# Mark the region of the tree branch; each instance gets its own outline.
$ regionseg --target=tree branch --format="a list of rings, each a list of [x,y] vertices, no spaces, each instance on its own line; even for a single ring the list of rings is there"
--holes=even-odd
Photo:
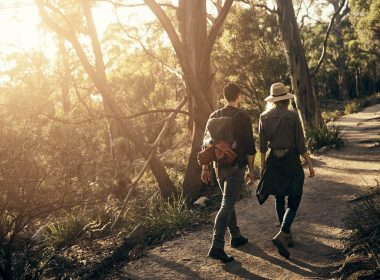
[[[48,14],[45,9],[45,5],[44,5],[42,0],[36,0],[37,7],[39,11],[41,17],[44,22],[55,32],[60,35],[72,44],[82,64],[85,69],[98,88],[102,88],[102,85],[98,82],[97,75],[87,56],[84,51],[79,42],[78,38],[73,30],[70,31],[63,28],[56,23]],[[53,9],[51,6],[48,8]]]
[[[94,116],[94,117],[76,121],[72,121],[65,119],[56,117],[49,114],[47,114],[41,113],[40,115],[44,116],[54,121],[60,122],[66,124],[73,125],[77,125],[105,118],[110,119],[130,119],[146,115],[158,113],[173,113],[182,114],[190,117],[190,113],[186,111],[174,109],[155,109],[157,110],[153,110],[145,111],[130,115],[122,117],[117,117],[105,114],[101,114],[98,116]]]
[[[325,38],[323,44],[322,54],[321,55],[317,65],[312,72],[312,76],[315,76],[319,69],[322,64],[324,58],[326,53],[327,45],[328,38],[333,25],[334,21],[336,17],[340,12],[344,6],[346,1],[347,0],[343,0],[337,11],[334,13],[330,20],[329,26],[328,27],[326,31]]]
[[[274,9],[269,8],[267,5],[263,4],[251,4],[252,7],[256,7],[263,8],[271,13],[278,14],[278,11]]]
[[[120,7],[133,8],[137,7],[146,6],[146,5],[147,4],[143,3],[125,4],[116,2],[111,0],[95,0],[99,2],[104,2],[109,3],[116,7]],[[158,6],[170,8],[175,10],[179,8],[178,7],[172,4],[166,3],[157,4],[160,5]]]
[[[206,50],[203,57],[207,57],[211,54],[212,48],[220,31],[223,24],[232,5],[234,0],[226,0],[213,25],[211,28],[208,36]]]
[[[184,54],[182,50],[182,43],[177,33],[170,20],[162,8],[153,0],[143,0],[146,4],[153,12],[161,23],[163,27],[167,33],[179,58],[180,61],[184,60]]]
[[[90,4],[88,1],[84,1],[83,4],[83,9],[85,16],[87,24],[88,34],[90,36],[91,40],[92,47],[95,58],[95,63],[96,71],[101,77],[104,83],[106,81],[105,72],[105,67],[103,59],[103,56],[100,45],[99,40],[96,29],[93,17]]]
[[[145,53],[153,58],[163,66],[170,72],[174,74],[185,84],[185,79],[184,81],[183,73],[172,67],[168,65],[163,61],[146,48],[140,38],[137,38],[130,35],[128,31],[124,28],[116,11],[115,12],[115,13],[119,26],[129,38],[133,40],[138,42]]]

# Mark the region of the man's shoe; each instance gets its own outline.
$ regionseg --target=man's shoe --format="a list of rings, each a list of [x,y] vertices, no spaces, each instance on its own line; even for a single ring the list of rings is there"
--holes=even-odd
[[[290,254],[286,247],[288,245],[288,241],[289,239],[288,234],[285,233],[280,231],[272,240],[273,243],[277,248],[280,255],[288,259],[290,256]]]
[[[288,240],[287,247],[292,248],[294,247],[294,242],[292,237],[292,233],[290,232],[288,236]]]
[[[232,238],[231,241],[231,246],[232,248],[236,248],[245,244],[248,243],[248,239],[247,238],[243,236],[240,236],[236,238]]]
[[[214,259],[222,261],[224,263],[225,263],[229,262],[234,261],[234,257],[227,255],[224,251],[224,250],[214,247],[212,247],[209,252],[208,255],[210,257]]]

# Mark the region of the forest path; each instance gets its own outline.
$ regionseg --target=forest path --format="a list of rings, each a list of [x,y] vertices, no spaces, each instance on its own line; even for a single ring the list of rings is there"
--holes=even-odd
[[[212,226],[207,227],[199,231],[188,234],[180,238],[166,243],[149,251],[145,257],[133,262],[126,264],[123,268],[124,273],[134,279],[285,279],[331,279],[329,273],[339,265],[341,252],[345,235],[343,219],[349,209],[349,200],[359,193],[368,189],[376,183],[375,179],[380,179],[380,147],[371,147],[375,143],[359,143],[364,140],[379,141],[380,137],[380,104],[366,108],[360,113],[344,116],[337,123],[342,129],[345,140],[345,147],[340,150],[330,150],[324,155],[313,157],[316,174],[315,178],[306,178],[305,182],[303,199],[297,216],[292,228],[295,241],[295,247],[290,249],[291,257],[287,260],[280,257],[270,240],[279,230],[276,219],[274,207],[274,201],[272,197],[262,206],[258,205],[256,198],[247,198],[240,201],[237,205],[237,216],[243,234],[249,238],[249,243],[238,249],[234,249],[227,245],[226,252],[234,256],[236,261],[227,264],[223,264],[206,257],[212,237]],[[230,239],[226,234],[226,245]]]

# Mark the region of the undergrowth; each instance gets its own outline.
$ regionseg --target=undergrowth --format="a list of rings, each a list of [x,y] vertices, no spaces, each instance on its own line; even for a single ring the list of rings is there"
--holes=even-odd
[[[328,126],[326,125],[321,128],[314,129],[312,130],[308,130],[306,134],[307,142],[307,146],[310,151],[318,150],[325,146],[337,149],[341,148],[344,144],[344,142],[339,127],[332,125]]]
[[[345,105],[344,115],[345,114],[350,114],[359,112],[361,110],[366,107],[380,103],[380,93],[378,93],[371,96],[367,97],[363,99],[356,99],[351,101]]]
[[[345,264],[341,269],[343,274],[347,272],[345,268],[350,258],[361,256],[361,263],[366,263],[366,267],[365,270],[372,270],[374,274],[380,273],[380,200],[374,196],[367,195],[362,199],[352,206],[350,211],[344,221],[347,228],[352,230],[349,236],[345,251],[346,259]],[[350,273],[355,270],[351,265],[349,274]],[[363,266],[359,268],[356,270],[363,270]]]

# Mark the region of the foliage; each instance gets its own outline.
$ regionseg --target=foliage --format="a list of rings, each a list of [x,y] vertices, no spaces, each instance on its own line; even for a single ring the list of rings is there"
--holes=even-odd
[[[328,127],[329,126],[325,125],[321,128],[316,129],[307,131],[307,146],[309,150],[314,151],[326,146],[338,149],[344,145],[344,142],[339,128],[333,124]]]
[[[244,105],[253,115],[258,120],[258,114],[264,110],[264,103],[263,99],[268,95],[271,84],[278,81],[287,81],[287,67],[281,40],[277,26],[275,15],[269,13],[265,10],[254,6],[247,7],[236,5],[229,15],[225,23],[225,31],[215,47],[213,58],[215,64],[218,70],[217,77],[223,84],[228,81],[237,82],[243,88]]]
[[[207,221],[198,210],[190,209],[187,205],[186,200],[182,195],[167,202],[159,201],[155,202],[156,206],[147,216],[145,222],[149,229],[144,241],[149,244],[153,244],[169,238],[175,237],[183,233],[184,230],[188,230],[200,225],[201,223]]]
[[[322,116],[323,120],[327,123],[329,122],[333,122],[337,120],[342,114],[339,110],[335,110],[333,111],[324,111],[322,112]]]
[[[361,45],[363,49],[367,50],[367,51],[376,53],[379,55],[378,47],[380,43],[380,20],[378,16],[380,12],[380,0],[354,0],[350,4],[351,12],[352,16],[349,18],[353,23]]]
[[[68,260],[65,252],[86,241],[92,246],[97,238],[111,239],[116,243],[142,221],[149,228],[144,243],[150,245],[175,237],[209,220],[208,213],[187,206],[183,197],[174,198],[171,202],[160,201],[153,175],[148,171],[139,182],[115,229],[111,230],[110,225],[115,219],[133,180],[144,164],[144,160],[132,143],[122,137],[111,139],[110,125],[106,118],[99,93],[70,45],[57,39],[63,46],[56,58],[47,57],[40,51],[1,53],[0,108],[0,170],[0,263],[1,269],[21,279],[43,274],[42,270],[52,265],[52,259]],[[180,66],[159,21],[153,21],[137,26],[110,24],[105,31],[101,44],[106,66],[107,81],[115,98],[125,116],[160,109],[171,109],[186,94]],[[237,81],[243,88],[243,106],[255,119],[263,109],[270,85],[278,81],[289,82],[289,75],[275,16],[262,8],[235,2],[224,26],[223,35],[214,47],[212,61],[215,71],[216,85],[219,95],[227,81]],[[341,25],[346,53],[346,70],[350,79],[351,97],[359,98],[346,105],[346,113],[356,112],[363,107],[380,101],[380,95],[363,99],[380,87],[377,54],[379,21],[378,17],[379,1],[351,0],[351,11]],[[192,119],[181,113],[170,128],[169,134],[159,148],[158,155],[176,186],[181,186],[191,146],[191,131],[188,125]],[[337,51],[332,35],[328,42],[326,60],[315,79],[317,90],[321,99],[338,97]],[[318,62],[327,22],[306,21],[301,33],[311,68]],[[80,3],[69,1],[53,1],[68,18],[59,23],[63,26],[69,22],[77,32],[86,53],[90,53],[91,48]],[[153,143],[169,112],[160,112],[129,118],[148,143]],[[339,130],[333,126],[308,132],[309,149],[318,149],[324,146],[340,147],[343,143]],[[333,121],[341,114],[335,109],[323,115],[326,120]],[[64,108],[64,83],[68,88],[69,109]],[[211,195],[210,201],[220,202],[220,193]],[[42,239],[30,241],[41,228]],[[124,149],[124,155],[114,154],[115,147]],[[168,8],[168,14],[173,20],[177,15]],[[62,275],[67,272],[59,266]]]
[[[373,193],[365,194],[357,199],[360,200],[352,202],[354,203],[349,213],[345,219],[345,223],[348,228],[352,230],[352,232],[349,236],[348,242],[346,244],[345,254],[349,256],[357,254],[365,256],[372,260],[373,264],[380,270],[380,234],[379,230],[380,224],[380,200],[374,195],[378,194],[379,188],[379,184]]]
[[[363,99],[357,99],[350,102],[345,105],[345,108],[344,113],[346,114],[350,114],[359,112],[361,110],[366,107],[380,103],[380,93],[378,93],[371,96],[367,97]]]

